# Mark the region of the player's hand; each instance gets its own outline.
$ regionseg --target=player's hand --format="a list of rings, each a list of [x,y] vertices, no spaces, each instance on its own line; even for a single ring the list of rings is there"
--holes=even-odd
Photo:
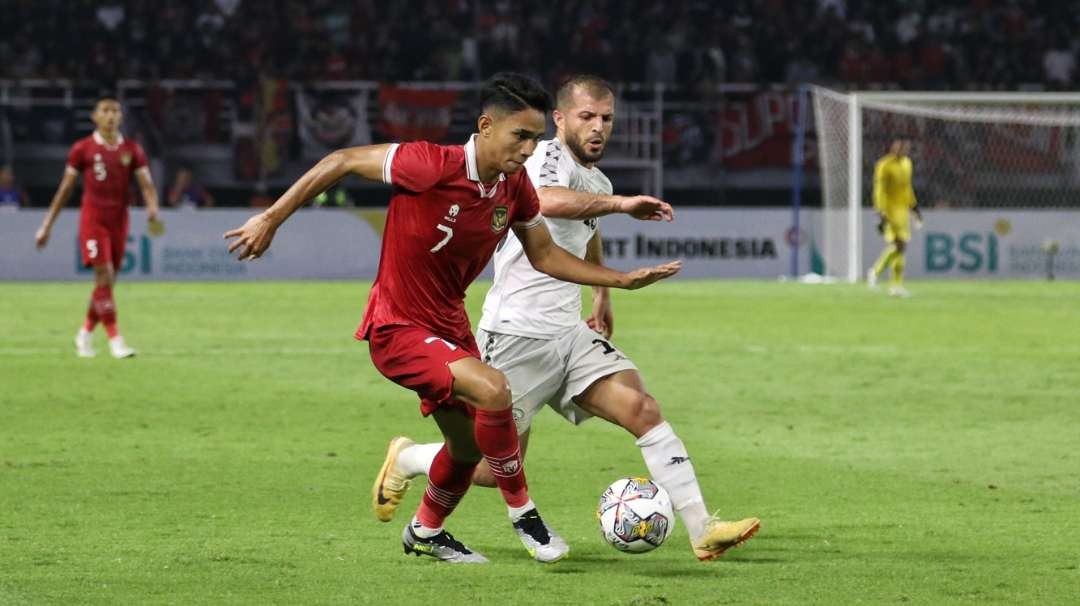
[[[606,296],[595,296],[593,300],[592,312],[586,321],[589,328],[599,333],[606,338],[610,338],[613,333],[613,317],[610,297]]]
[[[35,241],[37,249],[44,249],[47,244],[49,239],[50,233],[49,229],[45,227],[40,227],[37,231],[35,235]]]
[[[921,217],[914,217],[913,223],[912,223],[915,230],[920,230],[924,227],[924,223]]]
[[[148,208],[147,215],[147,229],[149,234],[156,237],[162,235],[165,231],[165,225],[160,219],[159,211],[157,209],[149,210]]]
[[[628,290],[633,290],[642,288],[660,280],[665,279],[674,275],[680,271],[682,267],[682,261],[679,260],[648,268],[641,268],[628,273],[629,278],[629,282],[624,288]]]
[[[886,224],[886,220],[883,215],[879,217],[879,221],[877,225],[877,230],[880,234],[884,234]]]
[[[228,231],[224,234],[224,239],[237,238],[227,246],[230,254],[240,249],[239,260],[253,260],[258,258],[268,249],[275,234],[277,227],[263,212],[252,217],[239,228]]]
[[[670,204],[648,195],[639,195],[624,198],[621,203],[621,211],[637,219],[642,220],[660,221],[665,220],[669,222],[673,220],[673,210]]]

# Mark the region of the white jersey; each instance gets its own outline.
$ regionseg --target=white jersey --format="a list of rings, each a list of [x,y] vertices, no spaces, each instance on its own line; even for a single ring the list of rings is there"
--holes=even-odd
[[[521,243],[511,230],[494,253],[495,271],[494,284],[487,294],[479,326],[486,331],[541,339],[554,339],[572,329],[582,321],[581,286],[558,280],[535,270],[526,257]],[[562,186],[577,191],[606,195],[612,194],[612,184],[598,168],[586,168],[578,164],[557,138],[540,142],[534,153],[524,165],[536,190],[549,186]],[[589,241],[597,230],[597,219],[577,220],[544,217],[554,243],[583,260]]]

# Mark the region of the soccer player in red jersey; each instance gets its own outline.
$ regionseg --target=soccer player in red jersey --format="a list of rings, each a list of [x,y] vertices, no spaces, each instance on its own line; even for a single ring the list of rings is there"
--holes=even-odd
[[[111,96],[98,98],[91,116],[96,128],[91,135],[75,142],[69,153],[63,177],[45,218],[35,237],[38,249],[47,245],[52,227],[61,209],[69,199],[79,176],[83,175],[83,190],[80,215],[79,242],[83,264],[94,269],[95,285],[84,324],[75,337],[77,352],[82,358],[96,355],[91,343],[92,332],[98,322],[102,323],[108,336],[111,354],[116,358],[134,357],[136,351],[126,344],[117,327],[117,313],[112,291],[118,269],[123,262],[128,230],[128,205],[131,177],[135,176],[148,212],[148,220],[153,223],[158,221],[158,196],[151,177],[145,153],[138,143],[124,138],[119,130],[123,115],[119,102]]]
[[[482,87],[478,130],[464,146],[441,146],[425,142],[373,145],[344,149],[330,154],[298,180],[272,207],[225,234],[242,259],[256,259],[268,248],[278,227],[302,204],[350,173],[391,184],[394,189],[387,216],[379,269],[357,337],[368,341],[373,364],[384,376],[420,395],[422,413],[436,419],[446,443],[435,457],[418,513],[403,531],[404,552],[427,555],[450,562],[483,562],[487,560],[445,532],[443,525],[469,487],[475,466],[482,459],[488,463],[506,502],[513,527],[531,555],[544,563],[564,558],[569,546],[543,522],[528,494],[516,428],[512,417],[510,386],[502,373],[482,362],[463,303],[467,287],[481,271],[510,228],[517,235],[533,267],[556,278],[574,283],[633,289],[676,274],[680,261],[625,273],[585,262],[555,245],[539,212],[538,196],[522,167],[545,132],[545,114],[552,108],[549,95],[538,83],[521,74],[497,74]],[[374,489],[376,499],[384,498],[380,484],[382,471]]]

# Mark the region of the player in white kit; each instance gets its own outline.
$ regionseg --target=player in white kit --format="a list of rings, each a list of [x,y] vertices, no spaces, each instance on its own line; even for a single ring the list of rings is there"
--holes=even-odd
[[[532,417],[546,405],[576,425],[593,416],[604,418],[634,434],[652,478],[667,490],[687,528],[696,557],[709,561],[749,539],[761,525],[756,517],[729,523],[708,514],[687,449],[661,415],[657,401],[647,393],[637,367],[609,340],[614,322],[607,289],[595,288],[592,315],[583,322],[580,287],[539,273],[531,267],[517,238],[510,233],[495,251],[495,282],[485,298],[477,339],[484,361],[505,373],[513,393],[513,412],[524,458]],[[624,212],[642,220],[672,220],[673,212],[669,204],[649,196],[614,196],[610,181],[595,165],[601,158],[613,127],[615,99],[612,87],[604,80],[591,76],[574,76],[559,88],[554,118],[557,138],[541,142],[525,166],[538,193],[543,213],[553,240],[564,249],[592,263],[603,264],[597,217]],[[378,519],[390,521],[412,477],[426,473],[442,444],[416,444],[405,436],[393,439],[376,483],[382,486],[381,498],[372,498]],[[474,473],[474,484],[495,487],[495,478],[483,463]]]

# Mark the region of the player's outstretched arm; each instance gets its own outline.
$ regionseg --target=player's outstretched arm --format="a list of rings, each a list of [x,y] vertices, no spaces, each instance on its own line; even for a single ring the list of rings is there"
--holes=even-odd
[[[65,171],[59,186],[53,197],[42,224],[35,234],[36,247],[42,249],[47,245],[51,229],[60,211],[67,203],[74,189],[79,173],[70,167],[65,166]]]
[[[592,310],[586,321],[588,326],[601,334],[606,338],[611,338],[613,331],[613,314],[609,289],[603,286],[592,286],[593,295]],[[585,260],[594,265],[603,266],[602,242],[599,230],[597,230],[587,244]]]
[[[668,203],[648,195],[626,196],[594,194],[573,190],[565,186],[542,186],[537,192],[540,200],[542,214],[548,217],[571,219],[586,219],[611,214],[624,213],[640,220],[673,221],[673,209]]]
[[[147,217],[149,222],[154,222],[158,221],[159,215],[159,200],[158,193],[153,182],[149,168],[144,166],[135,171],[135,175],[147,210]]]
[[[682,261],[676,261],[654,267],[642,268],[629,272],[621,272],[609,268],[588,263],[564,250],[553,242],[546,225],[542,220],[531,227],[517,225],[513,228],[517,237],[522,243],[525,253],[531,264],[537,270],[560,280],[584,285],[603,286],[627,289],[638,289],[675,274],[681,269]]]
[[[278,227],[301,206],[307,201],[326,190],[345,176],[353,174],[369,180],[383,181],[383,166],[390,144],[380,144],[342,149],[327,155],[299,179],[267,210],[252,217],[241,227],[229,231],[224,234],[225,239],[236,238],[228,246],[229,253],[240,250],[240,260],[259,258],[270,245]]]

